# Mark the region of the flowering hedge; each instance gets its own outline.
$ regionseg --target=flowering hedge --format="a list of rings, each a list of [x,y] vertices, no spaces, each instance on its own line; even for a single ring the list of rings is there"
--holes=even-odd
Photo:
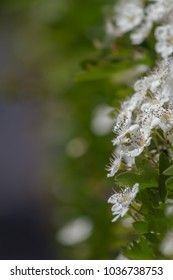
[[[113,8],[113,13],[106,19],[106,28],[107,32],[116,45],[117,38],[122,36],[127,32],[132,44],[145,46],[144,42],[149,35],[152,40],[153,44],[152,52],[159,53],[162,59],[152,61],[158,65],[155,68],[142,78],[136,81],[133,88],[134,94],[126,99],[121,105],[119,112],[115,118],[115,124],[113,130],[116,135],[112,142],[115,147],[108,171],[108,177],[115,176],[115,184],[120,187],[121,191],[116,190],[114,194],[109,198],[108,202],[113,204],[112,209],[114,217],[113,222],[127,214],[128,210],[133,219],[133,225],[138,233],[138,238],[124,251],[127,257],[132,258],[149,258],[153,259],[162,258],[172,258],[173,253],[172,242],[173,225],[171,220],[173,200],[173,110],[173,61],[171,57],[173,50],[173,27],[172,23],[173,9],[173,2],[168,0],[148,1],[135,0],[131,1],[118,1]],[[139,257],[139,249],[142,252]],[[147,253],[143,252],[147,249]]]
[[[115,177],[115,185],[113,193],[108,200],[112,205],[113,222],[117,222],[127,216],[131,216],[133,227],[136,233],[135,239],[127,246],[122,248],[123,255],[130,259],[173,259],[173,224],[172,220],[173,214],[173,80],[173,61],[172,57],[173,49],[173,0],[129,0],[112,1],[111,4],[104,7],[105,17],[105,35],[103,39],[95,42],[98,52],[97,62],[86,69],[79,76],[79,80],[97,80],[107,77],[120,87],[126,97],[119,108],[115,103],[116,111],[113,129],[115,136],[113,140],[114,150],[108,168],[108,177]],[[131,82],[135,77],[140,77],[132,87]]]

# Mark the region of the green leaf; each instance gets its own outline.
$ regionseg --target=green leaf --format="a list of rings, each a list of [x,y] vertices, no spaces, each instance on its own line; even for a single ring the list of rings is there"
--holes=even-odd
[[[165,183],[167,187],[167,188],[172,189],[173,189],[173,176],[172,176],[168,178]]]
[[[117,83],[124,83],[124,77],[127,77],[127,80],[133,79],[136,75],[136,68],[137,62],[133,62],[128,59],[129,60],[124,60],[125,62],[116,63],[111,61],[104,60],[94,64],[88,64],[87,66],[87,70],[80,72],[76,78],[77,81],[88,81],[104,79],[110,79]]]
[[[139,242],[134,241],[130,247],[129,249],[123,251],[124,255],[130,259],[141,260],[150,260],[155,259],[153,253],[152,249],[149,244],[145,237],[141,237],[139,241]]]
[[[118,185],[123,186],[127,186],[127,185],[131,187],[136,183],[139,183],[140,187],[140,189],[142,189],[154,187],[158,187],[158,173],[154,166],[147,160],[138,158],[137,160],[136,158],[136,164],[137,170],[136,172],[132,172],[130,171],[121,173],[116,176],[115,181]]]
[[[146,215],[145,216],[146,221],[147,219],[148,225],[148,226],[150,233],[154,232],[156,236],[154,236],[160,239],[170,228],[170,225],[169,220],[165,215],[165,207],[162,209],[152,209],[154,210],[150,213]],[[157,237],[157,233],[159,233],[159,234]]]
[[[143,234],[148,232],[148,224],[143,221],[137,221],[133,223],[133,225],[135,229],[139,234]]]
[[[163,174],[167,176],[173,176],[173,165],[172,165],[164,171]]]
[[[171,198],[172,200],[173,196],[173,176],[172,176],[168,178],[165,183],[167,188],[167,198]]]
[[[140,177],[139,174],[132,172],[124,172],[120,174],[118,174],[115,178],[115,182],[120,186],[127,186],[134,187],[132,186],[136,183],[140,183],[139,182]]]
[[[153,212],[154,208],[157,208],[159,205],[160,197],[158,193],[158,189],[156,188],[148,188],[141,190],[141,192],[139,194],[140,201],[142,202],[142,206],[140,210],[143,213]]]
[[[159,174],[160,172],[159,177],[159,191],[162,202],[164,202],[166,197],[167,191],[166,187],[166,183],[165,183],[167,179],[166,175],[164,175],[165,168],[166,169],[168,169],[169,165],[170,165],[169,160],[166,154],[162,152],[159,159]]]

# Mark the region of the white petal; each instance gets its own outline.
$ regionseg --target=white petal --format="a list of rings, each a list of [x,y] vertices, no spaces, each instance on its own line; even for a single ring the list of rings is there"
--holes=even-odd
[[[113,212],[118,212],[122,209],[122,205],[120,204],[114,204],[111,209]]]
[[[116,204],[114,203],[116,203],[118,198],[119,198],[119,193],[115,194],[114,194],[108,199],[108,203]]]
[[[117,221],[120,216],[120,214],[115,217],[114,218],[112,221],[113,222]]]
[[[139,189],[139,183],[137,183],[133,186],[132,191],[132,193],[136,195],[138,193]]]

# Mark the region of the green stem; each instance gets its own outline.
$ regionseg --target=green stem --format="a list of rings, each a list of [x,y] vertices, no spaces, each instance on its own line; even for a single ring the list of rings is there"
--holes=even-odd
[[[162,137],[162,135],[160,135],[160,134],[156,129],[155,132],[158,137],[159,139],[160,137],[160,139],[165,145],[167,149],[168,150],[169,150],[168,143],[166,138]]]
[[[155,144],[157,150],[160,155],[161,150],[160,152],[160,150],[158,142],[156,137],[154,136],[153,135],[153,140]]]
[[[137,221],[137,219],[129,210],[129,215],[134,219],[132,220]]]
[[[158,170],[159,167],[157,163],[158,162],[155,162],[150,152],[146,146],[146,149],[145,150],[149,158],[152,162],[157,168]]]
[[[141,215],[144,216],[144,214],[137,209],[131,205],[130,206],[131,208]]]
[[[163,136],[162,138],[162,134],[161,136],[160,134],[155,128],[155,132],[158,137],[162,142],[166,144],[166,140]]]

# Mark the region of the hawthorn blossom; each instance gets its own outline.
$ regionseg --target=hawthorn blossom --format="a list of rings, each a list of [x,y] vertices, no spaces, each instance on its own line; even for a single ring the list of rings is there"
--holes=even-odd
[[[129,187],[126,187],[123,191],[119,193],[117,192],[111,196],[108,200],[108,204],[109,203],[113,204],[112,209],[112,214],[115,216],[113,220],[111,221],[113,222],[118,221],[116,220],[120,217],[126,216],[124,215],[128,212],[130,205],[135,198],[139,190],[139,185],[140,184],[136,183],[131,190]]]
[[[133,45],[138,45],[142,43],[153,30],[157,41],[155,47],[156,52],[160,54],[164,58],[170,56],[173,52],[173,20],[172,22],[173,14],[173,0],[146,0],[148,1],[140,0],[135,0],[131,1],[125,0],[119,0],[116,4],[112,15],[106,19],[106,30],[108,34],[115,38],[121,36],[125,33],[129,32],[131,41]]]
[[[173,52],[173,24],[170,24],[166,25],[157,27],[155,31],[155,35],[157,42],[155,46],[156,52],[161,54],[163,58],[164,58],[172,54]]]
[[[150,128],[141,128],[138,124],[134,124],[136,125],[131,126],[128,133],[125,136],[122,141],[122,149],[123,153],[128,155],[129,156],[134,157],[138,156],[143,152],[144,148],[150,145],[150,139],[151,141],[150,132]]]
[[[120,170],[122,160],[122,156],[120,152],[120,154],[116,154],[116,153],[115,151],[112,155],[112,157],[110,160],[111,163],[110,166],[107,167],[107,171],[109,171],[108,175],[107,176],[107,177],[111,177],[115,175],[118,171],[119,170]]]
[[[126,134],[126,132],[129,127],[131,123],[131,114],[130,110],[126,112],[126,111],[122,109],[122,113],[121,113],[117,116],[113,130],[117,135],[117,140],[119,136],[121,137],[125,132]]]
[[[150,0],[148,1],[152,3],[146,7],[146,18],[150,21],[154,22],[158,22],[164,20],[165,20],[166,17],[169,16],[172,11],[173,7],[173,3],[172,0]]]
[[[113,130],[116,135],[112,141],[115,148],[108,171],[109,171],[108,177],[112,177],[120,170],[128,170],[128,168],[132,168],[135,163],[135,158],[144,152],[146,148],[150,148],[152,138],[155,131],[161,131],[166,140],[171,144],[173,144],[173,89],[172,85],[173,65],[173,59],[169,58],[166,58],[147,76],[141,79],[135,83],[134,88],[135,93],[129,98],[122,103],[119,114],[115,119],[115,124]]]
[[[116,15],[115,19],[117,27],[120,33],[124,33],[129,31],[140,24],[143,18],[144,14],[143,8],[143,4],[141,0],[127,1],[129,0],[121,0],[117,5],[115,9]]]
[[[142,109],[144,112],[143,116],[147,115],[148,120],[148,126],[150,126],[150,130],[151,129],[159,127],[165,132],[173,126],[173,118],[172,114],[173,112],[173,108],[168,105],[170,104],[166,103],[165,104],[166,99],[160,100],[154,99],[149,102],[150,103],[145,103],[142,107]]]
[[[167,232],[162,242],[161,243],[160,248],[159,248],[162,254],[163,254],[168,257],[173,256],[173,230],[171,230]]]
[[[133,45],[140,45],[145,39],[148,35],[151,30],[152,26],[152,25],[151,21],[146,21],[140,25],[135,31],[130,34],[130,38]]]

